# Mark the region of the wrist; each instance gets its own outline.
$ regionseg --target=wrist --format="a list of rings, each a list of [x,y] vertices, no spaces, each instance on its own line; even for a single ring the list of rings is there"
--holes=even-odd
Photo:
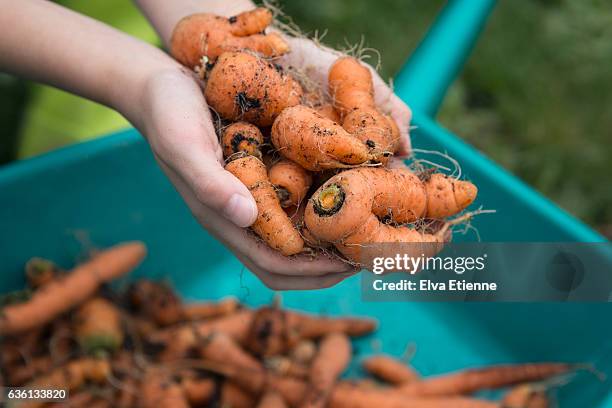
[[[167,73],[180,73],[183,69],[183,67],[166,54],[152,46],[152,51],[148,55],[144,55],[140,51],[137,64],[132,64],[128,67],[119,66],[117,74],[109,87],[109,105],[124,116],[134,126],[140,130],[144,130],[144,126],[145,120],[144,116],[147,112],[146,105],[148,94],[147,90],[150,83],[158,77]]]

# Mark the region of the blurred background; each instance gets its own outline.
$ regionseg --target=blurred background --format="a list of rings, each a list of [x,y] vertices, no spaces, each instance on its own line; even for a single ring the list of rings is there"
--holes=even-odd
[[[451,88],[438,117],[440,123],[475,146],[568,211],[608,236],[612,237],[612,61],[612,8],[607,0],[501,0],[460,78]],[[381,74],[385,79],[393,77],[413,50],[445,2],[440,0],[278,0],[279,6],[308,34],[327,32],[322,42],[334,47],[345,48],[364,39],[367,46],[377,49],[382,56]],[[96,104],[54,89],[25,81],[0,73],[0,164],[38,154],[64,145],[99,136],[129,126],[117,113]],[[155,44],[160,43],[155,34],[129,0],[82,1],[64,0],[59,3],[100,20]]]

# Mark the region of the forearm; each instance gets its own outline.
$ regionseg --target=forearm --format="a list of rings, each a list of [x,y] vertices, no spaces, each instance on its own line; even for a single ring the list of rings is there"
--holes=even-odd
[[[137,106],[137,89],[142,89],[143,83],[152,71],[176,68],[179,67],[161,51],[150,45],[131,37],[101,23],[45,0],[0,0],[0,69],[11,73],[58,87],[116,109],[134,121],[132,110]]]
[[[168,45],[174,28],[180,19],[187,16],[195,13],[208,12],[228,17],[250,9],[254,7],[254,3],[250,0],[134,0],[143,13],[154,27],[160,36],[164,44]]]

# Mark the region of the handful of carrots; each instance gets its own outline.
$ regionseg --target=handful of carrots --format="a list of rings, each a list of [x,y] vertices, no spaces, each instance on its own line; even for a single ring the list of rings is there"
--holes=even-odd
[[[329,70],[327,89],[313,89],[307,74],[277,65],[277,58],[292,51],[285,36],[265,30],[273,23],[272,13],[262,7],[228,18],[207,14],[197,14],[181,20],[174,29],[171,45],[171,53],[177,60],[198,73],[204,81],[204,93],[209,106],[220,117],[219,138],[226,161],[226,169],[246,185],[254,196],[259,214],[251,229],[272,248],[289,257],[318,248],[333,249],[345,260],[368,267],[370,258],[361,248],[383,243],[432,243],[437,249],[449,239],[449,229],[453,222],[446,219],[463,211],[476,199],[477,189],[472,183],[431,171],[413,172],[407,168],[389,168],[391,160],[398,150],[402,136],[395,120],[375,103],[372,70],[356,58],[340,54]]]
[[[284,407],[377,408],[399,407],[418,408],[548,408],[547,384],[580,368],[576,365],[549,362],[485,367],[425,378],[404,361],[382,354],[359,358],[369,379],[347,380],[340,378],[355,356],[351,341],[353,337],[373,335],[378,323],[370,318],[317,316],[282,308],[277,304],[254,309],[230,299],[212,302],[186,304],[166,283],[138,279],[125,290],[111,290],[102,284],[127,273],[141,262],[146,252],[143,243],[133,242],[119,245],[100,252],[71,271],[63,273],[58,267],[43,281],[29,279],[32,294],[29,299],[14,300],[0,310],[0,376],[3,386],[64,389],[69,391],[69,402],[49,402],[33,401],[17,403],[16,407],[171,407],[280,408]],[[501,402],[471,396],[481,390],[509,388]],[[72,290],[74,282],[79,282],[79,296],[67,296]],[[22,321],[36,315],[35,320]]]

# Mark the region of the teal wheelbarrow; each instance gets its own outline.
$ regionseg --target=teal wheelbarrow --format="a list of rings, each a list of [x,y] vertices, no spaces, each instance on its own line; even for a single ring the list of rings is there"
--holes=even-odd
[[[145,276],[168,278],[185,297],[193,299],[214,298],[234,295],[250,305],[261,305],[271,301],[273,293],[252,276],[227,249],[201,229],[168,181],[157,167],[145,142],[134,129],[119,133],[6,166],[0,169],[0,292],[8,291],[23,286],[22,267],[31,256],[48,257],[69,268],[90,245],[102,247],[126,240],[142,240],[148,245],[150,256],[129,279]],[[589,362],[612,377],[612,305],[577,303],[452,303],[366,302],[360,298],[360,283],[357,275],[332,288],[318,291],[283,293],[283,302],[288,307],[328,314],[358,314],[379,318],[380,330],[375,334],[383,351],[400,356],[408,343],[416,344],[417,351],[412,363],[424,376],[479,365],[510,362],[543,361]],[[473,223],[484,241],[528,241],[601,242],[605,239],[543,197],[436,123],[433,118],[446,90],[459,72],[494,5],[492,0],[457,0],[448,2],[435,23],[396,79],[397,93],[414,109],[413,145],[419,149],[446,152],[460,162],[464,173],[479,186],[480,194],[477,204],[496,209],[496,215],[478,217]],[[561,407],[612,407],[611,383],[584,374],[561,389],[558,395]],[[357,341],[358,359],[372,351],[373,337]],[[346,376],[358,376],[358,367],[352,367]]]

